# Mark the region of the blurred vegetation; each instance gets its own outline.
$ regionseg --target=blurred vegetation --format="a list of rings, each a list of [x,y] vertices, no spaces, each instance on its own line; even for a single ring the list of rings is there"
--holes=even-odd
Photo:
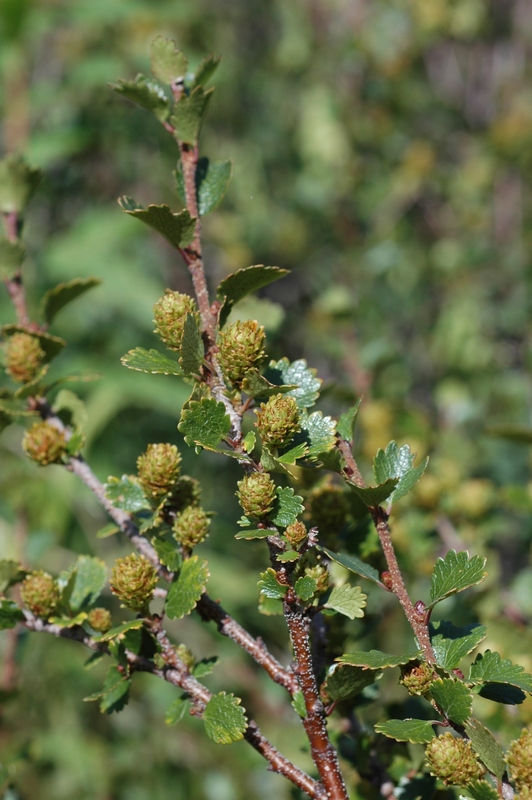
[[[100,478],[134,471],[136,457],[150,441],[179,441],[176,412],[186,396],[169,377],[154,379],[120,368],[119,357],[134,346],[153,347],[152,306],[165,286],[190,292],[187,272],[163,241],[119,212],[115,198],[126,193],[142,202],[174,202],[174,145],[150,116],[112,93],[107,84],[147,70],[148,43],[158,33],[172,37],[197,61],[210,50],[224,55],[201,149],[212,158],[234,158],[234,181],[223,207],[204,222],[206,260],[212,285],[236,269],[260,262],[290,268],[292,275],[240,309],[268,326],[270,356],[305,357],[326,381],[321,408],[336,415],[363,394],[358,448],[363,466],[392,438],[431,458],[428,473],[395,518],[394,535],[413,598],[424,595],[434,558],[452,547],[488,556],[489,582],[459,602],[449,598],[446,613],[456,624],[478,620],[488,625],[490,646],[532,671],[532,568],[532,484],[528,449],[518,436],[494,436],[497,426],[530,426],[530,272],[532,140],[532,6],[525,0],[276,0],[196,0],[5,0],[0,6],[2,151],[21,150],[47,174],[29,213],[26,236],[30,252],[26,273],[30,299],[61,280],[97,275],[105,284],[61,314],[54,332],[69,339],[55,372],[98,372],[102,379],[75,386],[87,401],[90,419],[87,456]],[[0,723],[1,761],[16,777],[3,799],[162,800],[175,796],[197,800],[297,797],[244,743],[215,749],[192,718],[169,730],[162,719],[175,690],[146,676],[136,679],[133,700],[122,714],[106,717],[80,699],[93,691],[98,677],[82,668],[86,653],[70,643],[34,635],[20,640],[19,692],[11,693],[5,673]],[[124,543],[94,537],[107,520],[87,490],[57,466],[42,471],[20,457],[21,428],[10,427],[0,440],[0,554],[56,573],[83,551],[108,559],[129,551]],[[278,654],[287,648],[283,620],[257,615],[256,567],[266,563],[261,544],[234,544],[237,470],[204,453],[198,460],[183,443],[184,471],[202,478],[205,506],[217,513],[207,548],[212,568],[211,593]],[[290,757],[311,769],[298,722],[285,714],[282,696],[230,642],[186,620],[173,630],[201,657],[221,652],[222,662],[209,685],[238,692],[267,735]],[[369,590],[368,618],[349,623],[350,645],[391,651],[407,632],[395,599],[383,606]],[[530,701],[504,712],[481,700],[481,712],[506,745],[532,717]],[[405,691],[383,685],[382,698],[400,717],[408,713]],[[14,321],[6,293],[0,299],[0,321]],[[378,709],[370,705],[364,721],[370,726]],[[374,543],[365,538],[366,555],[374,555]],[[350,775],[347,742],[343,754]],[[2,638],[5,657],[11,640]]]

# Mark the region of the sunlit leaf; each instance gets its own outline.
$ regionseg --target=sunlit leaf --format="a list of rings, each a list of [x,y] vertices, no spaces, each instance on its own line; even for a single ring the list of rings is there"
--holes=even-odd
[[[328,599],[324,604],[325,607],[332,609],[351,619],[360,618],[364,616],[363,610],[366,605],[367,597],[358,586],[354,587],[347,583],[340,586],[334,587]]]
[[[476,648],[486,635],[486,627],[475,623],[460,627],[454,626],[451,622],[439,621],[430,625],[431,641],[437,664],[448,671],[458,667],[462,659]]]
[[[418,659],[421,654],[419,650],[397,656],[377,650],[371,650],[369,651],[361,651],[345,654],[335,659],[339,663],[357,666],[372,670],[379,670],[404,665],[410,662]]]
[[[282,599],[286,594],[288,586],[280,584],[277,580],[275,571],[273,568],[269,568],[260,575],[261,579],[258,583],[259,588],[261,593],[267,597],[273,599]]]
[[[458,553],[451,549],[444,557],[437,559],[431,579],[430,597],[431,601],[427,608],[431,608],[445,598],[479,583],[488,575],[484,570],[486,559],[479,556],[470,557],[466,550]]]
[[[123,197],[118,200],[122,210],[128,214],[140,220],[160,233],[177,249],[183,248],[190,244],[194,236],[195,228],[195,219],[191,218],[187,209],[175,214],[167,205],[149,205],[146,209],[140,206],[131,197]]]
[[[405,719],[403,720],[389,720],[375,725],[375,731],[395,740],[414,743],[427,743],[435,736],[431,722],[417,719]]]
[[[202,398],[201,401],[189,401],[187,407],[183,408],[178,428],[183,435],[187,443],[191,446],[195,444],[208,448],[215,448],[229,432],[231,425],[230,419],[222,402],[218,402],[212,398]]]
[[[220,326],[224,325],[234,305],[248,295],[287,275],[289,270],[269,266],[257,265],[241,269],[228,276],[219,284],[216,294],[218,300],[222,305],[220,313]],[[290,381],[281,381],[282,384]]]
[[[471,716],[473,696],[465,684],[459,681],[445,678],[432,682],[430,689],[430,694],[446,718],[458,724],[462,724]]]
[[[164,91],[160,85],[154,81],[147,78],[143,74],[138,74],[134,80],[130,81],[119,79],[116,85],[111,86],[117,93],[131,100],[149,111],[151,111],[160,122],[164,122],[168,119],[170,112],[170,103]]]
[[[272,511],[271,520],[273,524],[282,527],[287,527],[295,522],[304,509],[302,497],[295,495],[294,490],[290,487],[276,487],[277,500]]]
[[[212,696],[204,710],[203,717],[206,732],[210,739],[219,744],[229,744],[242,739],[247,726],[245,711],[240,705],[241,699],[233,695],[222,692]]]
[[[381,484],[390,479],[398,479],[397,485],[390,497],[390,504],[396,502],[407,494],[420,479],[424,473],[428,462],[428,457],[417,467],[413,466],[415,456],[411,452],[408,444],[398,448],[397,442],[391,441],[384,451],[380,449],[374,459],[374,472],[376,481]]]
[[[178,49],[174,40],[158,35],[152,42],[150,47],[151,63],[151,69],[156,78],[164,84],[170,85],[179,78],[185,79],[188,67],[188,60],[184,53]]]
[[[196,606],[201,596],[204,592],[209,575],[208,562],[196,556],[192,556],[184,562],[178,574],[168,589],[165,611],[169,619],[180,619],[190,613]]]
[[[183,376],[183,371],[180,365],[172,359],[154,349],[147,350],[143,348],[137,347],[130,351],[121,358],[121,363],[130,369],[148,373]]]

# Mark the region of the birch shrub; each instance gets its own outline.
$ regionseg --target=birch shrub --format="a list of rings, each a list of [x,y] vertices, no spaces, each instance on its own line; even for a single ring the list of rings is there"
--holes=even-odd
[[[0,562],[0,624],[15,645],[22,630],[63,638],[89,650],[88,664],[106,664],[106,673],[88,697],[107,715],[121,712],[140,672],[173,685],[176,694],[164,717],[179,748],[179,724],[192,714],[210,741],[223,746],[243,741],[261,755],[267,768],[292,783],[292,797],[345,800],[349,797],[424,798],[458,796],[481,800],[532,795],[532,747],[529,731],[506,722],[498,708],[519,706],[532,691],[532,675],[490,646],[487,627],[455,603],[441,606],[454,614],[439,614],[439,604],[486,581],[485,557],[449,546],[434,560],[420,596],[413,596],[410,585],[419,586],[415,551],[406,549],[407,571],[393,541],[396,504],[405,503],[427,470],[428,458],[418,460],[408,445],[393,441],[374,455],[372,474],[363,474],[358,464],[356,430],[360,400],[334,418],[318,408],[323,381],[304,359],[271,358],[264,327],[255,319],[240,319],[232,313],[242,299],[287,276],[281,267],[256,265],[234,271],[211,294],[204,265],[201,220],[221,203],[232,179],[231,161],[212,162],[199,152],[199,133],[214,91],[209,85],[219,60],[209,55],[193,73],[173,41],[158,37],[151,47],[152,76],[118,81],[115,91],[152,113],[175,141],[178,159],[174,179],[179,211],[164,204],[143,206],[129,196],[119,200],[123,212],[153,229],[175,249],[191,279],[191,294],[167,289],[152,307],[157,344],[150,348],[134,346],[121,359],[124,368],[153,375],[154,393],[161,373],[188,387],[189,397],[176,416],[177,429],[198,458],[217,458],[220,470],[234,460],[240,472],[233,490],[243,513],[234,522],[234,537],[241,549],[259,548],[262,567],[257,577],[257,603],[265,623],[276,615],[284,622],[282,641],[268,642],[226,611],[222,600],[209,592],[211,566],[205,540],[218,534],[211,510],[203,504],[201,480],[187,474],[172,429],[166,442],[146,442],[132,474],[110,477],[102,484],[83,455],[86,414],[82,401],[70,388],[80,376],[54,377],[54,360],[68,343],[53,333],[55,316],[100,281],[73,277],[44,294],[38,316],[28,312],[22,234],[25,210],[40,181],[40,173],[18,155],[9,155],[0,163],[0,202],[6,231],[0,242],[0,266],[17,320],[2,327],[5,380],[0,396],[0,423],[25,425],[21,448],[37,469],[65,469],[85,483],[111,520],[97,537],[120,536],[130,551],[109,564],[93,554],[83,554],[56,576],[11,559]],[[302,765],[261,731],[252,704],[227,688],[212,691],[209,674],[223,668],[215,655],[199,658],[187,638],[190,616],[199,625],[211,623],[284,693],[286,707],[276,722],[279,730],[290,715],[302,725],[310,756]],[[392,602],[403,610],[406,634],[400,641],[388,631],[388,650],[371,648],[372,631]],[[4,763],[4,780],[16,784],[16,769]],[[232,580],[238,581],[241,567],[235,555]]]

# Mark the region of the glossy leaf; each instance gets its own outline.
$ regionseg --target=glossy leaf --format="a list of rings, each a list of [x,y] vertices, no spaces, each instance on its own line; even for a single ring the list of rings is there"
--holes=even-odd
[[[188,60],[184,53],[177,48],[175,41],[158,35],[153,41],[150,48],[151,62],[151,69],[156,78],[164,84],[170,85],[180,78],[184,79],[186,75],[188,67]]]
[[[295,592],[299,599],[305,602],[311,599],[316,591],[317,587],[317,581],[309,576],[305,575],[299,578],[298,578],[294,586]]]
[[[2,236],[0,239],[0,280],[10,280],[17,272],[20,268],[25,258],[25,247],[21,242],[17,241],[13,242]]]
[[[135,476],[123,475],[121,479],[111,476],[108,481],[104,486],[106,496],[115,507],[127,512],[137,512],[143,509],[150,509],[151,506]]]
[[[304,411],[300,417],[301,431],[294,439],[294,443],[298,443],[301,438],[307,446],[306,456],[313,459],[335,447],[336,443],[336,422],[329,416],[324,416],[320,410],[308,415]]]
[[[458,553],[451,549],[444,557],[437,559],[431,579],[430,597],[431,601],[427,608],[431,608],[445,598],[479,583],[488,575],[484,570],[486,559],[479,556],[470,557],[466,550]]]
[[[512,663],[509,659],[502,659],[499,653],[486,650],[483,654],[479,654],[470,669],[469,680],[476,682],[484,682],[503,683],[510,684],[528,693],[532,693],[532,675],[526,673],[523,667]]]
[[[390,504],[396,502],[408,493],[424,474],[428,461],[428,457],[417,467],[413,466],[415,456],[411,452],[408,445],[398,446],[396,442],[392,440],[384,451],[380,449],[374,459],[374,473],[377,481],[380,485],[389,479],[398,479],[397,485],[390,497]]]
[[[465,684],[459,681],[445,678],[432,682],[430,689],[430,694],[446,718],[458,724],[462,724],[471,716],[473,696]]]
[[[189,401],[187,407],[182,410],[178,428],[190,446],[197,445],[207,448],[215,448],[229,432],[231,425],[230,419],[222,402],[218,402],[212,398],[203,398],[199,401]]]
[[[267,597],[273,599],[282,599],[286,594],[288,587],[279,583],[276,578],[276,574],[274,568],[269,568],[260,575],[261,579],[258,583],[259,588],[261,593]]]
[[[271,516],[271,520],[274,525],[281,527],[285,527],[295,522],[304,509],[302,497],[295,495],[294,490],[290,487],[276,487],[277,500]]]
[[[382,585],[378,571],[370,565],[363,562],[355,556],[344,554],[336,553],[324,547],[318,546],[317,549],[326,554],[329,558],[355,574],[368,579],[376,583],[380,586]]]
[[[299,387],[287,393],[291,396],[294,397],[300,409],[304,409],[313,406],[319,396],[319,392],[322,381],[316,377],[316,370],[308,367],[307,362],[303,359],[298,360],[291,363],[287,358],[283,358],[277,362],[271,361],[264,374],[268,381],[282,385],[293,384]]]
[[[165,611],[169,619],[180,619],[187,615],[195,608],[205,589],[209,574],[207,561],[195,555],[184,561],[180,571],[168,589]]]
[[[59,311],[89,290],[101,284],[102,281],[98,278],[91,278],[83,279],[79,278],[68,282],[62,283],[47,291],[42,300],[41,305],[41,313],[47,324],[51,323]]]
[[[5,598],[0,598],[0,630],[9,629],[15,627],[16,624],[24,619],[24,614],[14,601],[12,601]]]
[[[210,739],[219,744],[229,744],[242,739],[247,726],[245,711],[240,705],[241,699],[221,691],[219,694],[213,695],[207,704],[203,713],[203,720],[206,732]]]
[[[372,650],[368,651],[361,651],[345,654],[335,659],[339,663],[357,666],[372,670],[379,670],[404,665],[419,658],[421,651],[415,651],[397,656],[377,650]]]
[[[128,214],[140,220],[157,231],[166,238],[168,242],[177,249],[183,248],[190,244],[194,237],[196,219],[191,218],[187,209],[175,214],[166,204],[160,205],[151,204],[146,209],[140,206],[131,197],[122,197],[119,201],[122,210]]]
[[[173,726],[177,725],[184,717],[190,709],[191,705],[191,702],[187,695],[184,695],[176,699],[169,707],[166,712],[164,719],[166,725]]]
[[[131,100],[154,114],[157,119],[161,122],[165,122],[168,118],[170,114],[170,103],[164,91],[160,85],[154,81],[147,78],[143,74],[138,74],[134,80],[130,81],[119,79],[116,85],[111,86],[117,93]]]
[[[183,376],[183,371],[180,365],[174,360],[154,349],[147,350],[141,347],[137,347],[130,351],[121,358],[121,363],[130,369],[147,373]]]
[[[474,749],[481,761],[486,767],[497,779],[501,780],[506,769],[505,756],[501,746],[490,731],[477,719],[471,718],[466,722],[464,727]]]
[[[202,86],[196,86],[189,95],[183,94],[178,102],[174,107],[173,112],[170,118],[170,123],[174,128],[174,135],[181,142],[188,144],[193,145],[197,142],[203,119],[214,90],[212,89],[205,91]]]
[[[375,725],[375,731],[384,735],[397,741],[416,743],[428,743],[435,736],[431,722],[417,719],[405,719],[403,720],[389,720]]]
[[[218,300],[222,305],[220,312],[220,327],[225,324],[233,306],[248,295],[286,276],[290,271],[270,266],[256,265],[241,269],[229,275],[219,284],[216,294]]]
[[[341,701],[360,694],[366,687],[374,683],[382,675],[379,671],[366,669],[356,666],[336,664],[331,667],[324,683],[323,687],[329,697],[333,700]]]
[[[486,627],[475,622],[462,627],[456,627],[451,622],[440,621],[430,625],[431,641],[437,664],[448,671],[457,668],[463,658],[475,649],[486,636]]]
[[[197,318],[195,314],[188,314],[185,320],[181,345],[179,362],[185,375],[195,374],[199,373],[204,357],[204,346]]]
[[[334,587],[330,595],[324,605],[327,608],[332,609],[351,619],[360,618],[364,616],[363,610],[366,605],[367,597],[358,586],[354,587],[347,583],[340,586]]]

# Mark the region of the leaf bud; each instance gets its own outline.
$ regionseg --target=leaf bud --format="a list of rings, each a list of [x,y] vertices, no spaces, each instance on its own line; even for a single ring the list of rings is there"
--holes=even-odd
[[[260,518],[267,516],[272,509],[276,496],[276,488],[275,483],[270,477],[268,473],[254,472],[244,477],[237,485],[238,489],[236,494],[240,504],[245,514],[251,517]]]
[[[303,522],[298,520],[285,528],[285,534],[291,545],[297,547],[305,541],[308,535],[306,527]]]
[[[168,493],[174,485],[179,475],[181,456],[176,446],[165,443],[149,444],[146,452],[138,457],[137,462],[138,475],[140,484],[147,495],[158,500]]]
[[[525,728],[522,732],[520,737],[511,743],[507,755],[507,762],[514,780],[518,788],[521,796],[523,788],[532,789],[532,732]]]
[[[113,568],[110,586],[112,593],[118,597],[124,606],[135,611],[143,611],[153,596],[153,591],[157,582],[157,576],[155,568],[144,556],[135,553],[125,557],[117,559]]]
[[[33,424],[31,428],[25,432],[22,442],[22,446],[27,455],[33,460],[44,466],[50,464],[60,462],[66,451],[66,441],[64,433],[47,421],[41,421]]]
[[[440,778],[446,784],[461,786],[466,786],[483,775],[485,770],[477,759],[471,743],[467,740],[453,736],[450,732],[431,740],[426,748],[425,754],[430,772],[433,776]]]
[[[241,382],[247,373],[258,366],[265,356],[264,345],[265,337],[264,328],[254,320],[242,321],[238,320],[220,333],[218,342],[219,348],[219,360],[225,374],[229,380],[235,383]]]
[[[173,535],[177,542],[182,545],[185,549],[190,550],[203,541],[207,536],[210,524],[210,519],[201,507],[190,505],[176,516],[173,526]]]
[[[317,586],[315,594],[323,594],[329,587],[329,573],[327,567],[321,564],[319,564],[305,569],[305,575],[316,581]]]
[[[87,622],[94,631],[105,633],[112,628],[112,620],[110,612],[106,609],[102,607],[96,607],[89,612]]]
[[[39,617],[46,618],[50,617],[54,612],[59,604],[60,598],[60,591],[56,581],[51,575],[41,570],[42,571],[36,571],[27,576],[21,585],[20,593],[23,604],[34,614]]]
[[[261,404],[260,409],[256,411],[257,417],[256,426],[265,445],[276,448],[290,443],[295,435],[300,429],[300,412],[294,397],[279,393],[269,398],[267,402]]]
[[[401,667],[401,676],[399,682],[406,687],[410,694],[420,696],[425,695],[429,690],[434,680],[434,671],[426,662],[412,664],[412,662]]]
[[[155,333],[157,333],[168,348],[180,351],[186,317],[190,314],[198,314],[194,299],[189,295],[170,290],[166,290],[163,296],[158,300],[153,309],[154,315]]]
[[[36,377],[44,362],[46,355],[40,344],[39,338],[28,333],[20,332],[14,334],[7,339],[4,346],[5,354],[5,371],[13,380],[19,383],[29,383]]]

